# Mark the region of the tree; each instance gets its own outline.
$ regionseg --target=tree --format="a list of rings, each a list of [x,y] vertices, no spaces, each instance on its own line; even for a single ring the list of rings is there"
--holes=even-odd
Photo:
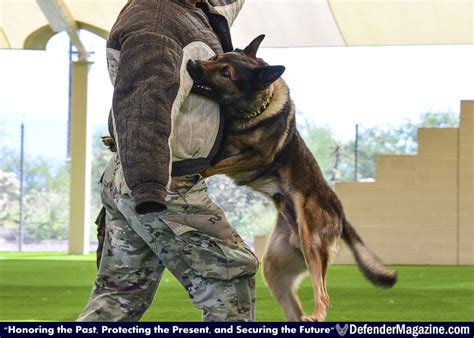
[[[43,157],[26,156],[24,164],[24,205],[25,239],[37,240],[44,239],[66,239],[69,210],[69,164],[65,161],[60,161]],[[10,230],[10,237],[15,240],[17,235],[16,229],[19,222],[20,155],[18,150],[4,145],[0,148],[1,161],[0,166],[0,227]],[[7,133],[0,122],[0,137],[7,137]]]
[[[25,240],[42,240],[51,239],[64,240],[68,238],[69,210],[69,183],[63,183],[59,184],[51,185],[47,189],[35,189],[30,191],[25,197],[25,230]]]
[[[330,182],[333,173],[334,155],[333,151],[336,146],[336,144],[333,138],[331,130],[328,126],[317,127],[314,123],[309,123],[307,122],[298,128],[307,146],[314,156],[318,163],[327,181]]]
[[[437,113],[429,112],[421,115],[418,121],[407,120],[400,124],[395,126],[380,127],[380,126],[373,127],[360,131],[359,135],[358,168],[358,179],[371,179],[375,178],[375,159],[377,155],[386,154],[412,154],[416,153],[418,147],[417,140],[417,130],[422,127],[435,128],[457,127],[459,124],[459,117],[451,112],[441,112]],[[341,180],[354,180],[354,174],[355,142],[351,141],[346,144],[343,149],[344,155],[340,166]]]
[[[18,220],[19,204],[18,205],[19,197],[19,188],[20,184],[15,174],[11,172],[5,172],[1,170],[0,171],[0,228],[7,228],[11,227],[16,224]]]
[[[25,162],[24,198],[25,238],[34,240],[51,239],[66,239],[69,221],[69,163],[42,157],[28,157]],[[396,126],[366,128],[360,131],[359,148],[359,178],[375,178],[375,157],[379,154],[408,154],[416,152],[417,148],[416,136],[418,127],[457,127],[459,118],[453,113],[430,113],[422,114],[418,121],[407,120]],[[276,213],[270,200],[246,187],[237,187],[226,176],[216,176],[207,180],[211,197],[225,210],[229,220],[244,238],[249,239],[256,234],[268,234],[274,226]],[[333,141],[331,130],[326,126],[319,127],[304,120],[299,126],[299,130],[309,149],[315,156],[327,180],[334,176],[334,168],[338,171],[340,179],[352,181],[354,170],[354,141],[343,144]],[[17,229],[19,216],[19,152],[2,144],[0,148],[0,230]],[[97,183],[112,154],[101,142],[101,136],[109,134],[105,128],[100,128],[94,131],[92,143],[93,158],[92,162],[91,203],[91,239],[95,239],[95,226],[93,222],[102,205]],[[8,136],[0,121],[0,138]],[[12,230],[11,234],[16,237],[16,232]]]

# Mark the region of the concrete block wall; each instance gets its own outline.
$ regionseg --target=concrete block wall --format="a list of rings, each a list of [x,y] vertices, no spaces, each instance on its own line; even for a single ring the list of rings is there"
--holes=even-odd
[[[335,189],[342,201],[349,219],[359,232],[365,241],[385,262],[395,264],[474,264],[474,112],[474,101],[463,101],[461,106],[460,128],[427,129],[422,127],[418,132],[419,151],[416,156],[378,156],[376,164],[376,181],[372,183],[363,183],[343,182],[337,183]],[[343,246],[335,263],[352,263],[353,259],[348,249]]]

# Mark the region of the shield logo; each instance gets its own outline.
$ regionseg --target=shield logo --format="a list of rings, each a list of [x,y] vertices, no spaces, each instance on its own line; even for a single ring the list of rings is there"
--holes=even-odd
[[[348,331],[348,327],[349,327],[347,323],[345,325],[341,327],[339,324],[336,324],[336,329],[338,333],[341,337],[345,335],[346,335],[347,331]]]

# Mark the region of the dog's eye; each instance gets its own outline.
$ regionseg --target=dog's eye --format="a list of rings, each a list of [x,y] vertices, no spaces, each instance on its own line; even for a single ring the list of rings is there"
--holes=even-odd
[[[229,78],[230,76],[230,72],[229,74],[228,68],[223,68],[220,70],[220,74],[222,77]]]

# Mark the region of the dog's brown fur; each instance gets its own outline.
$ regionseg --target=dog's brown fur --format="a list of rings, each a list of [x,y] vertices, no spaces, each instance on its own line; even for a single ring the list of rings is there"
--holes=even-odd
[[[263,260],[264,277],[271,291],[282,307],[287,319],[291,321],[324,321],[328,312],[329,300],[326,285],[326,273],[330,258],[337,245],[338,239],[342,237],[351,249],[361,270],[368,279],[378,287],[392,287],[396,281],[398,275],[384,266],[381,260],[368,249],[346,218],[341,202],[326,182],[316,161],[299,134],[295,125],[295,110],[290,98],[288,87],[280,77],[284,70],[283,66],[269,66],[262,60],[256,58],[256,52],[264,36],[259,36],[245,49],[217,56],[207,61],[189,61],[188,70],[195,83],[192,91],[215,99],[221,105],[226,125],[224,144],[215,164],[202,174],[206,176],[225,174],[229,176],[239,185],[246,185],[272,199],[278,211],[276,226],[269,240]],[[300,278],[305,271],[309,272],[314,292],[315,309],[308,317],[304,315],[297,293]],[[261,114],[255,113],[255,117],[247,118],[271,96],[271,103],[260,110]]]
[[[264,277],[273,295],[277,299],[289,321],[324,321],[329,307],[329,298],[326,285],[326,272],[331,256],[334,252],[341,237],[348,244],[363,274],[375,285],[381,287],[391,287],[396,283],[397,273],[386,268],[381,260],[367,248],[345,216],[341,202],[325,180],[316,161],[296,129],[294,106],[290,98],[288,87],[280,77],[284,70],[283,66],[269,66],[255,55],[264,36],[258,37],[245,49],[219,55],[207,61],[189,61],[188,70],[195,83],[192,91],[212,98],[219,102],[225,119],[224,143],[212,166],[202,174],[206,176],[225,174],[232,178],[238,185],[246,185],[272,199],[278,212],[276,225],[268,241],[263,260]],[[305,272],[309,272],[314,292],[315,306],[311,314],[305,317],[297,292],[299,282]],[[112,151],[116,151],[112,137],[104,137],[103,141]],[[269,96],[272,102],[267,105]],[[257,111],[261,114],[250,114]]]

